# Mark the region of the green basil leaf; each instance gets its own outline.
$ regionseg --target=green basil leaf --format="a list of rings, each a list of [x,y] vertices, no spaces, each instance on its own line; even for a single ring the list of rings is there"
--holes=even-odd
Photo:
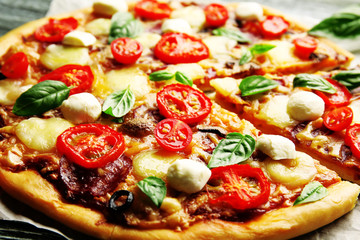
[[[105,113],[114,117],[119,118],[127,114],[132,108],[135,102],[135,97],[133,93],[129,87],[128,88],[120,91],[115,92],[109,95],[106,99],[101,110]]]
[[[175,74],[175,80],[178,82],[183,83],[181,84],[192,86],[193,84],[193,83],[192,79],[191,79],[184,74],[184,73],[177,71]]]
[[[252,55],[261,54],[262,54],[276,47],[275,45],[269,44],[256,44],[254,45],[249,49]]]
[[[334,14],[330,17],[323,20],[308,31],[309,34],[317,36],[325,37],[348,38],[350,39],[355,37],[360,36],[360,3],[349,7],[338,12]]]
[[[152,73],[149,75],[149,79],[152,81],[158,81],[169,80],[173,78],[174,76],[174,74],[166,71],[164,70],[160,70],[162,71],[157,71]]]
[[[109,38],[108,40],[110,44],[113,40],[114,40],[121,37],[126,37],[133,38],[137,36],[142,32],[143,32],[143,27],[142,23],[138,20],[134,19],[133,15],[131,13],[127,12],[118,12],[113,15],[111,20],[111,24]]]
[[[250,76],[243,79],[240,84],[239,88],[241,91],[241,96],[248,96],[253,95],[267,91],[277,87],[279,84],[275,81],[271,79],[269,79],[259,75],[253,75],[255,76]]]
[[[212,33],[217,36],[224,36],[229,38],[235,40],[240,43],[249,43],[250,41],[250,40],[244,33],[239,30],[235,29],[230,29],[222,27],[223,28],[218,28],[213,30]]]
[[[230,165],[235,164],[242,162],[246,160],[251,156],[255,149],[255,140],[252,136],[248,135],[243,135],[239,133],[229,133],[226,138],[221,140],[215,149],[209,162],[208,167],[211,168]]]
[[[165,182],[161,179],[153,176],[150,176],[137,183],[137,185],[141,190],[143,192],[149,197],[159,209],[166,195],[166,191],[167,191]]]
[[[328,195],[328,191],[320,182],[316,181],[312,182],[311,182],[304,187],[300,195],[295,201],[293,205],[303,204],[305,203],[314,202],[323,198]]]
[[[66,86],[63,82],[59,81],[50,80],[46,80],[35,85],[20,95],[20,96],[16,101],[13,108],[13,113],[19,116],[24,116],[39,115],[45,112],[60,106],[64,100],[68,98],[70,92],[70,88]]]
[[[336,93],[336,89],[325,79],[320,76],[311,74],[300,74],[296,75],[293,81],[293,87],[304,87],[332,94]]]
[[[253,57],[253,55],[249,49],[245,49],[243,52],[243,53],[239,61],[239,65],[243,65],[251,61]]]
[[[360,87],[360,70],[347,70],[349,71],[344,71],[340,72],[334,76],[332,78],[336,80],[345,86],[350,90],[352,90],[358,87]]]

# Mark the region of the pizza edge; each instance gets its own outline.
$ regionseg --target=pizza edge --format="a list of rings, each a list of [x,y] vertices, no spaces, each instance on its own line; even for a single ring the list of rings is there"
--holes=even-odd
[[[15,198],[71,228],[84,233],[104,239],[129,239],[133,240],[140,239],[222,239],[229,237],[236,239],[287,239],[301,235],[312,231],[332,222],[351,210],[355,206],[360,190],[358,185],[345,181],[340,182],[328,187],[329,195],[321,200],[315,202],[287,208],[283,208],[271,211],[247,223],[243,223],[229,222],[221,220],[212,220],[195,223],[185,230],[178,232],[168,229],[142,229],[128,228],[107,222],[103,215],[99,212],[74,204],[68,203],[62,200],[61,196],[51,184],[34,171],[25,171],[17,173],[11,172],[4,169],[0,169],[0,180],[5,191]]]

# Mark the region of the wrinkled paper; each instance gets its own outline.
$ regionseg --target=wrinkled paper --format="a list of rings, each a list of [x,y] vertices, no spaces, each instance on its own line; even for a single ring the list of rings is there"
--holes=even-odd
[[[59,232],[72,239],[84,239],[84,236],[72,230],[36,211],[23,204],[16,201],[0,190],[0,218],[5,219],[25,221],[36,225],[39,227],[47,228]],[[354,210],[328,225],[308,234],[298,237],[293,240],[345,240],[354,240],[360,238],[360,202],[359,200]],[[82,8],[91,6],[94,0],[53,0],[47,13],[47,16],[52,16],[58,14],[63,13]],[[314,6],[302,5],[298,10],[298,15],[296,12],[292,12],[295,19],[300,19],[302,23],[310,26],[317,23],[320,20],[312,18],[313,15],[304,16],[304,8],[311,8]],[[258,1],[266,5],[268,5],[276,8],[278,3],[280,11],[281,9],[280,5],[282,1],[276,0],[269,0],[265,1]],[[357,63],[359,63],[360,55],[357,53]],[[301,1],[294,0],[298,5]],[[360,49],[360,43],[356,44]],[[352,50],[353,46],[352,46],[347,50]],[[86,239],[90,239],[87,236]]]

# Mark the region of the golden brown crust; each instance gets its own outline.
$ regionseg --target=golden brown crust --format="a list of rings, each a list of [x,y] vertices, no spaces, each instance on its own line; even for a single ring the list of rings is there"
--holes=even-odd
[[[351,210],[355,205],[360,190],[360,186],[347,182],[340,182],[328,188],[329,192],[328,196],[321,200],[313,203],[301,205],[294,207],[278,209],[267,213],[258,218],[246,223],[239,223],[227,222],[220,220],[215,220],[200,222],[181,232],[165,229],[142,230],[131,228],[127,228],[117,225],[109,224],[101,213],[78,205],[70,204],[63,201],[58,193],[51,184],[34,171],[26,171],[15,173],[0,169],[0,180],[4,189],[14,197],[66,225],[72,228],[85,233],[89,235],[104,239],[129,239],[133,240],[140,239],[144,240],[149,239],[221,239],[229,238],[234,239],[286,239],[301,235],[316,229],[333,221]]]

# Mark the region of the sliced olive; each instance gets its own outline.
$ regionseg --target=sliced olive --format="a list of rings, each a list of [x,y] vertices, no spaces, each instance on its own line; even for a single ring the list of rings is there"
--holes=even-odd
[[[116,191],[110,198],[108,206],[112,212],[117,213],[122,213],[130,207],[134,199],[132,192],[125,190],[118,190],[120,191]],[[119,205],[117,200],[122,196],[126,196],[126,198],[122,205]]]

